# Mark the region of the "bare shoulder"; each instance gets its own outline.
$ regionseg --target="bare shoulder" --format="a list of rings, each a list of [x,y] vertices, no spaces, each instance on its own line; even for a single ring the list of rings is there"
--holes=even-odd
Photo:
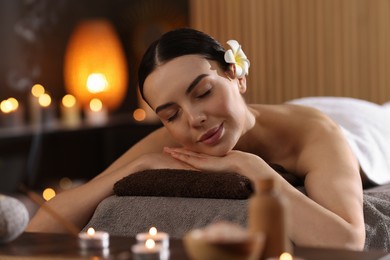
[[[283,135],[301,135],[305,133],[313,131],[318,132],[319,129],[327,130],[331,132],[338,129],[338,125],[334,122],[326,115],[319,110],[314,108],[300,105],[290,104],[281,104],[279,105],[251,105],[250,107],[254,109],[258,112],[257,121],[259,123],[273,131],[281,131]]]
[[[298,119],[302,117],[309,119],[324,119],[327,117],[321,111],[315,108],[301,105],[291,104],[265,105],[267,104],[255,104],[249,106],[259,112],[263,118],[268,118],[268,117],[272,118],[275,116],[281,117],[285,119]]]
[[[342,154],[342,158],[345,158],[345,154],[349,154],[346,141],[339,126],[326,115],[314,108],[299,105],[287,104],[281,105],[254,105],[252,109],[258,110],[257,123],[263,134],[263,139],[267,139],[266,144],[267,154],[262,154],[268,161],[278,162],[286,168],[302,176],[309,172],[323,163],[327,157],[330,161],[334,160],[334,156]]]

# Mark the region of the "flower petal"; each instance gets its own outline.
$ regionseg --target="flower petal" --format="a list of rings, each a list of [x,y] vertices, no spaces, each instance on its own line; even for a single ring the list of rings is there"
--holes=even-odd
[[[247,60],[244,60],[241,66],[243,69],[243,70],[247,76],[249,73],[249,69],[250,65],[249,60],[245,59]]]
[[[224,58],[227,63],[231,63],[235,64],[236,62],[236,60],[232,50],[230,50],[230,49],[226,51],[224,57]]]
[[[227,43],[231,48],[232,49],[234,54],[236,54],[240,47],[239,43],[235,40],[231,40],[227,41]]]
[[[238,78],[242,78],[245,74],[245,73],[242,68],[242,67],[236,64],[235,66],[236,70],[236,77]]]
[[[238,51],[237,50],[236,56],[240,57],[241,58],[245,58],[246,59],[247,58],[244,52],[241,48],[241,45]]]

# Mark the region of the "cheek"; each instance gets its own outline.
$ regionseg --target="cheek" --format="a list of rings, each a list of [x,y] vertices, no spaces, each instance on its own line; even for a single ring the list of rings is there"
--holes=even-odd
[[[213,105],[215,113],[215,115],[224,116],[231,116],[235,114],[237,110],[237,100],[235,100],[232,96],[227,93],[223,94],[225,95],[219,95],[218,98],[213,99]]]
[[[188,129],[187,129],[184,127],[178,125],[174,126],[167,124],[165,124],[166,129],[167,129],[170,134],[179,144],[184,145],[191,141],[191,137],[190,137]]]

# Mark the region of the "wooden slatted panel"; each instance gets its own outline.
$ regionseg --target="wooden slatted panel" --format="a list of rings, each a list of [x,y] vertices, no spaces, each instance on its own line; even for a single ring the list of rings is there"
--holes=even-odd
[[[192,27],[210,34],[224,44],[228,39],[235,39],[240,42],[251,62],[246,98],[249,102],[278,103],[291,99],[306,96],[347,96],[364,99],[379,103],[390,101],[390,0],[190,0],[190,18]]]

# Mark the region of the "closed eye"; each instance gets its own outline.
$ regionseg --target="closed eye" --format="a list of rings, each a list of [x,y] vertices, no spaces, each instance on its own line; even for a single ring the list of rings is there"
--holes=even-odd
[[[167,118],[167,121],[170,122],[174,121],[177,117],[178,115],[178,111],[176,111],[173,115]]]
[[[207,96],[211,93],[211,89],[208,90],[202,94],[197,96],[197,98],[202,98]]]

